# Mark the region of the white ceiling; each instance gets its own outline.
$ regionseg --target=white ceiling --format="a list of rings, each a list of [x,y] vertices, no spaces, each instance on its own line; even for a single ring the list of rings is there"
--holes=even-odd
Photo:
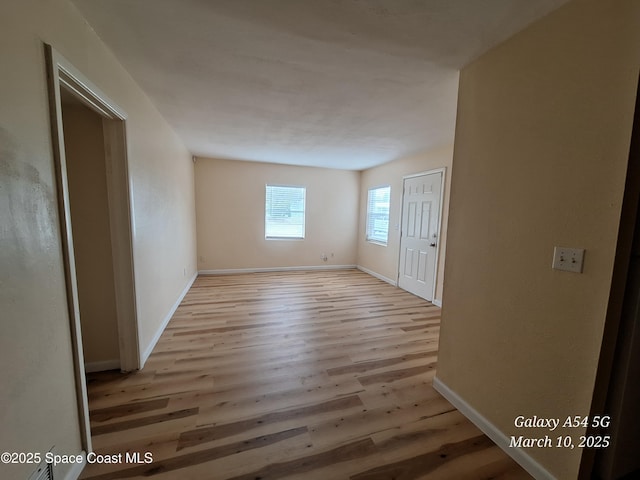
[[[73,0],[85,18],[144,90],[194,155],[359,170],[453,142],[459,69],[477,56],[562,4],[565,0]]]

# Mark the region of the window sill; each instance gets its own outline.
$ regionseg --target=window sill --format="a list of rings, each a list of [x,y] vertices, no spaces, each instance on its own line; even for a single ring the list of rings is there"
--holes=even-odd
[[[367,242],[375,245],[384,246],[384,247],[388,246],[388,242],[385,243],[383,242],[371,240],[367,240]]]
[[[304,237],[265,237],[265,240],[270,241],[270,240],[283,241],[301,241],[305,239]]]

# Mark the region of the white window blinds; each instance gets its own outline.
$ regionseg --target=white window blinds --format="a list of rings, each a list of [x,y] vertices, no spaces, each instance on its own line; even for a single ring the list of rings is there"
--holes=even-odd
[[[266,185],[265,220],[265,238],[269,239],[286,238],[303,239],[305,235],[305,203],[306,189],[303,187],[271,185]]]
[[[388,239],[389,216],[390,198],[390,186],[384,186],[373,188],[368,190],[367,216],[366,229],[366,240],[372,242],[387,245]]]

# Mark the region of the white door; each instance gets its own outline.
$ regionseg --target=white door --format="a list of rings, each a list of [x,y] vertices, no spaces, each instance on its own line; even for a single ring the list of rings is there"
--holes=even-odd
[[[433,300],[434,287],[438,249],[440,204],[443,173],[437,172],[404,179],[404,185],[401,230],[399,275],[398,286],[429,301]]]

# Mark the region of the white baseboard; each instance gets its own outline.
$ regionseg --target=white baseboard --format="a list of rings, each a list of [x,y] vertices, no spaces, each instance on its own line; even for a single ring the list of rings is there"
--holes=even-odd
[[[375,277],[392,285],[398,288],[398,282],[375,272],[360,265],[357,265],[357,269],[363,272]],[[430,302],[441,308],[442,306],[442,300],[434,299]]]
[[[114,359],[113,360],[109,360],[93,362],[85,362],[85,372],[88,373],[105,371],[110,370],[120,370],[120,359]]]
[[[337,270],[352,269],[356,268],[356,265],[319,265],[317,266],[304,266],[282,267],[252,268],[228,269],[201,270],[197,273],[201,275],[224,275],[248,273],[275,272],[286,271],[324,270]]]
[[[379,274],[375,272],[360,265],[359,264],[356,268],[361,271],[379,279],[397,287],[397,281],[395,281],[389,278]]]
[[[433,387],[437,391],[483,432],[500,448],[512,458],[537,480],[556,480],[556,478],[521,448],[513,447],[509,447],[510,439],[500,430],[471,406],[468,403],[436,377],[433,379]]]
[[[64,477],[64,480],[77,480],[80,476],[84,468],[87,464],[86,455],[87,457],[87,452],[83,451],[81,453],[83,460],[81,463],[74,463]]]
[[[170,310],[165,317],[148,346],[143,352],[140,364],[140,369],[142,369],[147,360],[161,336],[170,320],[197,277],[199,273],[196,273],[189,281]]]

